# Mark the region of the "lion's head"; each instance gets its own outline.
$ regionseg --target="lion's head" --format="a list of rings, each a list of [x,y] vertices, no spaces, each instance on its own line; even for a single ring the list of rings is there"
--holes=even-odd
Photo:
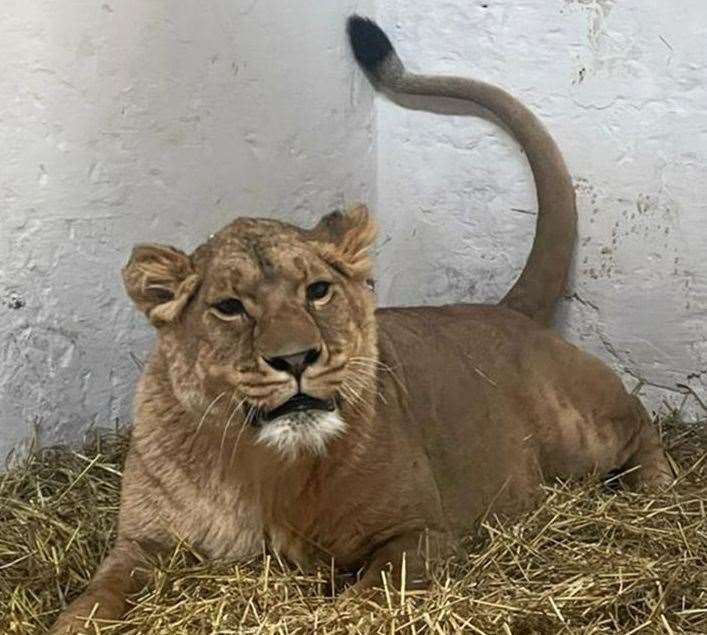
[[[227,414],[224,426],[237,422],[252,429],[254,440],[273,446],[286,455],[295,456],[304,450],[321,454],[328,440],[345,432],[345,410],[354,411],[371,398],[367,393],[374,386],[377,351],[373,296],[369,283],[371,267],[368,251],[375,237],[375,228],[366,208],[362,206],[328,215],[311,231],[273,220],[242,218],[225,227],[189,255],[172,247],[149,244],[137,246],[122,273],[128,294],[158,330],[160,354],[164,355],[175,397],[197,418],[208,416],[210,410]]]

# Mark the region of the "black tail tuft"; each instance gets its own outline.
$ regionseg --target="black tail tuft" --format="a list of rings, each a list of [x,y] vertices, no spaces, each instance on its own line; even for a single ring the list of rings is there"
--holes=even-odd
[[[388,55],[393,52],[393,47],[388,37],[374,21],[353,14],[347,21],[347,31],[356,61],[367,71],[375,75],[379,67]]]

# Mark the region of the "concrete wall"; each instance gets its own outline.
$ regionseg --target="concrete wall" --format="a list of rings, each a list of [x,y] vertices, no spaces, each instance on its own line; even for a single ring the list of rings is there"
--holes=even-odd
[[[560,309],[559,325],[569,339],[594,352],[622,373],[629,387],[643,381],[645,400],[656,409],[666,400],[679,404],[683,398],[678,384],[689,384],[704,400],[707,383],[707,37],[707,4],[702,0],[665,1],[657,0],[421,0],[378,0],[378,17],[411,70],[476,76],[507,88],[538,112],[561,146],[576,184],[580,216],[578,253],[570,292]],[[530,172],[516,144],[493,124],[463,116],[444,116],[411,110],[378,100],[378,202],[383,228],[379,291],[384,303],[436,303],[501,298],[521,269],[532,238],[535,203]],[[685,407],[699,409],[693,396]]]
[[[151,332],[123,294],[118,272],[136,241],[170,242],[188,249],[237,215],[265,215],[306,223],[346,202],[374,199],[375,174],[373,115],[370,87],[351,62],[343,31],[344,17],[355,9],[370,13],[368,0],[340,0],[336,3],[242,0],[179,1],[5,0],[0,4],[0,38],[2,54],[0,81],[0,460],[14,447],[25,447],[36,428],[43,442],[76,441],[87,427],[128,420],[133,386],[139,371],[131,356],[143,358],[152,339]]]
[[[529,171],[516,145],[493,125],[474,118],[404,110],[379,98],[373,108],[371,90],[351,61],[343,35],[343,18],[353,10],[371,15],[374,0],[298,3],[281,0],[150,1],[6,0],[0,4],[3,71],[0,75],[0,400],[0,458],[13,447],[25,447],[36,428],[43,442],[75,441],[88,426],[128,420],[133,382],[153,335],[123,295],[118,272],[135,241],[167,241],[187,249],[237,214],[270,215],[305,223],[345,201],[369,200],[381,221],[378,292],[384,305],[500,298],[520,270],[532,237],[534,200]],[[656,407],[666,398],[680,401],[675,384],[688,383],[703,397],[707,380],[707,168],[706,5],[700,0],[625,0],[377,0],[377,14],[411,68],[479,76],[507,87],[537,111],[560,143],[578,187],[580,242],[571,292],[561,308],[560,325],[570,339],[599,354],[623,374],[630,386],[644,379],[647,400]]]

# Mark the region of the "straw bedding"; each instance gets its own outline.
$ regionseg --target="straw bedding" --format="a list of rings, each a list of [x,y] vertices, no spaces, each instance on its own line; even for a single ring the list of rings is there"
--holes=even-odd
[[[207,563],[185,545],[160,562],[152,584],[132,598],[133,608],[122,622],[100,627],[105,633],[515,633],[707,633],[707,428],[704,423],[685,425],[674,415],[662,420],[663,435],[681,475],[671,491],[658,495],[632,494],[597,482],[552,485],[542,507],[511,524],[488,519],[469,542],[466,556],[454,558],[436,572],[432,590],[422,595],[390,595],[386,607],[358,601],[333,601],[330,596],[332,581],[326,571],[305,574],[266,554],[248,563]],[[39,451],[0,477],[0,633],[42,633],[64,604],[83,588],[112,541],[119,491],[121,461],[128,443],[124,434],[99,435],[82,453],[56,448]]]

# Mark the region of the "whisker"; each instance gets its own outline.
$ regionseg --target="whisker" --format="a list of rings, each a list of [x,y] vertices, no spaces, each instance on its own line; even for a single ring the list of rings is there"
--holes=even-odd
[[[366,357],[354,357],[349,360],[349,363],[356,365],[365,366],[367,363],[369,367],[374,366],[391,375],[391,376],[405,394],[408,395],[408,389],[400,379],[392,367],[374,358]]]
[[[361,362],[370,364],[388,370],[392,370],[392,367],[378,359],[372,357],[360,356],[354,356],[349,359],[349,361]]]
[[[225,425],[222,434],[218,457],[218,462],[221,463],[222,455],[223,450],[228,431],[231,424],[236,413],[240,409],[241,405],[246,401],[244,397],[234,408]]]
[[[356,389],[345,381],[343,381],[340,389],[348,398],[348,402],[352,407],[361,408],[361,409],[367,405],[366,401],[360,393],[356,391]],[[362,412],[362,409],[357,411]]]
[[[384,404],[388,404],[387,400],[383,393],[377,386],[373,386],[369,383],[359,376],[355,375],[349,375],[347,378],[350,384],[351,384],[361,392],[366,391],[370,392],[374,395],[380,397]]]
[[[353,403],[355,400],[356,394],[350,385],[345,382],[342,382],[339,388],[340,392],[347,402],[348,403]]]
[[[245,416],[241,424],[241,427],[237,435],[232,449],[231,456],[229,460],[229,466],[233,464],[234,459],[236,455],[237,448],[241,437],[248,424],[248,415]],[[239,405],[239,407],[245,402],[244,398]]]
[[[360,414],[363,414],[362,405],[355,399],[356,395],[348,385],[342,384],[340,394],[344,400],[346,404],[350,406],[354,411]]]
[[[353,356],[355,357],[350,358],[349,362],[362,363],[377,367],[387,372],[393,373],[394,371],[393,367],[375,358],[369,357]]]
[[[257,406],[252,406],[250,410],[246,416],[246,421],[249,425],[250,424],[255,420],[256,415],[260,413],[260,408]]]
[[[256,406],[251,406],[244,419],[234,444],[229,462],[229,465],[231,465],[236,455],[237,448],[241,437],[246,428],[250,425],[255,418],[260,412],[260,408]]]
[[[195,431],[191,438],[190,451],[193,449],[193,445],[198,434],[202,426],[205,421],[211,410],[215,405],[225,394],[225,392],[222,392],[213,400],[205,410],[203,415],[197,426]]]
[[[358,362],[351,362],[349,365],[349,369],[354,369],[358,372],[364,372],[368,373],[372,375],[376,375],[381,369],[372,365],[362,364]]]

